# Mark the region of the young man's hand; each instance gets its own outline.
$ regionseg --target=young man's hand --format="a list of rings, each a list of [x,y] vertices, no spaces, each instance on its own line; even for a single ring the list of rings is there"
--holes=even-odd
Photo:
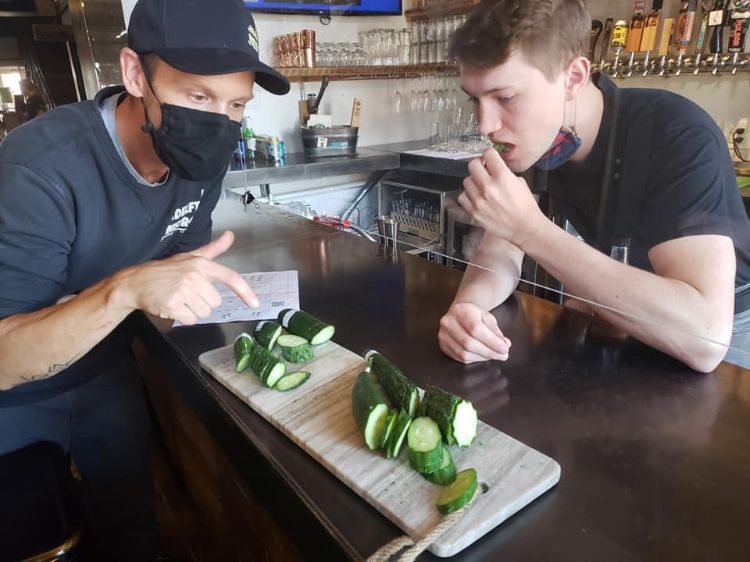
[[[498,360],[504,361],[508,359],[511,342],[501,331],[494,316],[474,304],[466,302],[453,304],[441,321],[438,337],[441,350],[455,360],[465,363],[472,363],[481,361]]]
[[[468,163],[470,175],[463,181],[464,191],[458,198],[459,203],[481,227],[494,235],[509,241],[518,247],[523,248],[524,242],[535,230],[536,220],[545,219],[524,179],[517,176],[509,169],[500,155],[493,149],[486,149],[482,156]]]
[[[226,231],[217,239],[194,251],[180,254],[164,260],[153,261],[126,269],[114,276],[119,289],[115,291],[117,301],[127,307],[144,311],[154,315],[179,321],[183,325],[194,325],[199,319],[208,317],[214,309],[220,306],[222,300],[213,283],[220,283],[230,288],[249,306],[255,308],[259,306],[258,298],[240,274],[213,261],[230,248],[234,241],[233,233]]]

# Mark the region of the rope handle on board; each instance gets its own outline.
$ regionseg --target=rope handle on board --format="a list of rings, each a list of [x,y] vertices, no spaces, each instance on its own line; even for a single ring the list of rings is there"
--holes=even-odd
[[[434,542],[438,538],[446,532],[464,515],[471,502],[459,510],[447,516],[424,537],[416,543],[408,536],[398,537],[385,545],[369,557],[366,562],[412,562]]]

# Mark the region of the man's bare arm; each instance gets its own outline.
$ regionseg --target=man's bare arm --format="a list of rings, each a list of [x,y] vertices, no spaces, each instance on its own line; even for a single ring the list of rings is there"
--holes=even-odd
[[[506,240],[485,233],[476,254],[472,257],[471,264],[467,268],[456,296],[453,302],[470,302],[485,310],[491,310],[506,300],[516,288],[521,274],[521,265],[524,256],[523,252]]]
[[[151,262],[127,268],[83,291],[75,298],[38,311],[10,316],[0,321],[0,390],[6,390],[21,384],[45,379],[54,376],[78,360],[103,339],[134,310],[142,310],[158,316],[178,320],[183,324],[191,324],[209,315],[221,302],[221,298],[212,283],[222,283],[231,289],[250,306],[258,306],[257,297],[239,274],[211,260],[231,247],[234,237],[226,232],[222,237],[193,252],[176,255],[169,259]]]

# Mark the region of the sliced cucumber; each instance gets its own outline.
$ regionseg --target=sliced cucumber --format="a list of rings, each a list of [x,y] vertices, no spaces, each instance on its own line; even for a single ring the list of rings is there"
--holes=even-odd
[[[304,338],[299,336],[288,334],[286,334],[279,337],[276,343],[281,347],[288,347],[292,348],[307,344],[309,346],[309,342]]]
[[[471,402],[463,400],[456,406],[452,424],[453,437],[457,445],[461,447],[468,447],[473,441],[477,433],[478,415]]]
[[[374,350],[367,350],[364,355],[365,360],[370,367],[388,396],[394,404],[396,408],[406,410],[412,418],[417,416],[419,404],[419,393],[416,385],[407,377],[391,362],[378,352]]]
[[[422,414],[430,417],[436,421],[442,432],[445,440],[449,445],[469,446],[475,437],[477,430],[477,414],[471,403],[458,396],[433,386],[427,388],[422,400]]]
[[[284,359],[291,363],[302,363],[311,360],[314,356],[312,348],[309,342],[305,339],[299,336],[293,335],[283,335],[278,338],[277,343],[282,352]]]
[[[448,514],[457,511],[469,503],[473,498],[477,488],[477,475],[475,469],[471,468],[458,473],[454,482],[442,490],[438,498],[437,505],[438,510],[444,514]]]
[[[397,410],[391,410],[388,416],[385,427],[382,437],[380,448],[383,449],[387,442],[395,427],[398,414]]]
[[[406,438],[408,430],[412,420],[408,413],[402,409],[397,416],[395,426],[385,445],[385,453],[387,458],[398,458],[402,446]]]
[[[279,379],[274,388],[280,391],[289,391],[299,387],[307,381],[310,377],[312,373],[305,371],[298,371],[296,372],[286,374]]]
[[[270,351],[259,345],[254,345],[250,362],[250,366],[253,370],[260,378],[264,385],[272,388],[284,374],[286,370],[284,362]]]
[[[289,333],[305,338],[312,345],[319,345],[331,339],[335,332],[335,327],[318,319],[310,314],[303,311],[292,309],[285,309],[279,313],[279,320],[283,327],[289,331]]]
[[[280,324],[274,321],[262,321],[257,324],[253,333],[256,342],[263,347],[272,351],[278,338],[282,332],[282,328]]]
[[[443,451],[442,436],[438,425],[430,417],[418,417],[412,421],[409,428],[407,440],[409,461],[411,466],[420,473],[428,473],[433,472],[439,468],[443,461]]]
[[[389,410],[384,392],[373,379],[371,373],[363,370],[358,376],[352,391],[352,407],[353,415],[357,424],[364,434],[366,444],[371,450],[378,449],[382,441],[382,437],[389,414]]]
[[[268,387],[273,388],[277,385],[279,380],[285,376],[286,368],[283,361],[277,360],[277,362],[265,370],[264,374],[261,378],[262,382]]]
[[[440,466],[436,471],[428,473],[422,473],[422,476],[431,483],[443,486],[451,484],[456,480],[456,468],[452,457],[447,446],[444,446],[442,450],[443,452],[443,458]]]
[[[236,365],[236,372],[241,373],[250,366],[254,344],[250,335],[246,333],[242,333],[235,339],[233,348]]]

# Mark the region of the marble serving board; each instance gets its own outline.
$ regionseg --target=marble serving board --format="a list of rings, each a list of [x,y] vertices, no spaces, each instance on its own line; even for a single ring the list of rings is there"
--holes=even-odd
[[[236,374],[232,345],[203,353],[199,359],[204,369],[412,538],[422,538],[444,517],[435,509],[440,487],[426,481],[409,466],[405,449],[397,460],[386,459],[382,452],[369,450],[352,416],[351,393],[356,377],[364,368],[363,358],[331,341],[315,348],[315,358],[310,362],[294,366],[295,370],[311,371],[311,378],[296,390],[282,392],[264,387],[252,371]],[[470,448],[450,447],[458,470],[476,468],[481,488],[465,515],[448,531],[431,545],[430,551],[440,557],[453,556],[487,533],[556,484],[560,477],[560,467],[554,460],[480,421],[477,436]]]

